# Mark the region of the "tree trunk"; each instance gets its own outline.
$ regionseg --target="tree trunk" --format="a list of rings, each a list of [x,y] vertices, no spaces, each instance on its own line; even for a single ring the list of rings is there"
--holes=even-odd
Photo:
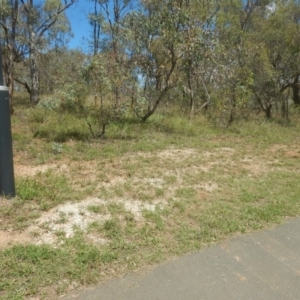
[[[269,119],[271,119],[272,115],[271,114],[272,104],[268,104],[265,108],[264,110],[266,118]]]
[[[234,95],[232,101],[232,106],[230,111],[230,115],[228,120],[227,127],[228,127],[234,122],[235,118],[236,104],[236,100]]]
[[[91,26],[92,24],[93,30],[93,48],[94,57],[97,53],[98,54],[100,47],[100,34],[101,26],[98,19],[99,17],[99,12],[97,6],[98,1],[96,0],[94,0],[94,14],[95,20],[92,19]]]
[[[192,62],[192,61],[189,57],[188,64],[188,85],[189,91],[190,105],[190,109],[189,118],[192,119],[194,115],[195,105],[195,103],[193,93],[191,81]]]
[[[10,111],[12,115],[14,113],[13,104],[13,100],[12,102],[13,98],[14,88],[14,83],[13,74],[11,73],[10,75],[8,87],[9,89],[9,97]]]
[[[13,108],[13,103],[12,103],[14,88],[14,62],[13,51],[10,45],[8,47],[8,53],[9,51],[8,58],[7,56],[4,60],[4,64],[5,78],[5,83],[9,90],[9,97],[10,109],[12,115],[14,111]]]
[[[30,96],[31,94],[31,89],[27,82],[25,81],[23,81],[15,77],[14,80],[18,83],[24,86],[24,87],[28,93]]]
[[[259,95],[255,93],[255,95],[259,105],[265,114],[266,118],[269,119],[272,117],[271,111],[272,109],[272,102],[270,101],[271,102],[264,103],[262,99],[258,96]]]
[[[121,100],[120,93],[120,88],[121,87],[117,86],[115,88],[115,106],[117,110],[119,109],[120,105],[120,98]]]
[[[290,82],[287,83],[282,86],[280,92],[283,93],[286,89],[290,88],[292,89],[292,93],[293,101],[295,105],[300,105],[300,86],[299,79],[300,73],[298,73],[294,75],[294,79],[292,83]]]
[[[170,88],[166,87],[161,92],[159,96],[155,102],[152,108],[150,108],[146,114],[141,118],[142,122],[144,122],[155,112],[163,98],[169,89]]]
[[[285,98],[282,94],[281,105],[281,114],[282,118],[286,120],[288,123],[289,118],[288,101],[288,96],[286,97]]]
[[[11,22],[9,28],[6,22],[6,18],[4,17],[0,20],[4,35],[4,39],[7,46],[7,52],[4,56],[4,63],[5,83],[9,89],[9,99],[11,115],[14,111],[12,102],[14,89],[14,69],[15,55],[17,52],[15,45],[16,37],[16,26],[17,28],[19,9],[18,11],[19,4],[19,0],[15,0],[10,2],[11,6]]]
[[[295,83],[292,87],[293,97],[294,104],[299,105],[300,105],[300,100],[299,89],[300,91],[299,83]]]
[[[35,43],[35,33],[32,31],[30,34],[30,66],[31,84],[30,103],[34,105],[38,104],[39,100],[39,90],[40,84],[39,80],[38,59],[38,55]]]

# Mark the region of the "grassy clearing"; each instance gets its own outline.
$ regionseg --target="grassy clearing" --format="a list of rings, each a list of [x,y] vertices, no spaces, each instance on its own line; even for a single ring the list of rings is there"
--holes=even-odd
[[[83,121],[69,114],[62,115],[38,109],[19,108],[13,118],[13,128],[16,180],[18,197],[13,200],[1,200],[0,213],[0,299],[24,299],[32,297],[50,299],[70,289],[89,284],[94,284],[102,280],[148,264],[156,263],[169,257],[195,250],[235,235],[265,228],[300,214],[298,171],[300,167],[299,134],[300,123],[295,122],[287,128],[273,122],[258,121],[235,124],[225,131],[214,128],[201,117],[189,121],[184,118],[158,115],[145,124],[129,121],[122,124],[112,124],[108,126],[106,139],[92,141],[88,128]],[[3,238],[10,239],[11,244],[4,243]]]

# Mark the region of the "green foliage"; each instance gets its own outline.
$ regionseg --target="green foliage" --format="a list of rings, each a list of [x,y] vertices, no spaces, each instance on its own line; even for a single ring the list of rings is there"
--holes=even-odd
[[[77,82],[77,83],[68,84],[61,90],[57,91],[57,96],[60,100],[60,104],[59,108],[63,111],[66,111],[72,113],[76,112],[79,113],[83,111],[84,109],[84,104],[89,92],[87,86],[83,83],[81,84]]]
[[[55,154],[59,154],[63,152],[63,148],[62,144],[58,143],[53,143],[52,145],[52,149]]]
[[[39,59],[42,92],[49,94],[38,106],[51,110],[59,108],[63,111],[81,114],[88,119],[95,137],[103,137],[106,125],[134,116],[146,121],[162,104],[167,103],[169,110],[179,103],[181,112],[192,118],[201,111],[218,125],[226,128],[235,121],[255,116],[255,112],[261,111],[267,118],[276,117],[287,124],[289,120],[289,99],[298,105],[300,101],[298,81],[299,42],[297,38],[299,4],[293,1],[257,1],[247,2],[239,0],[217,2],[219,1],[193,2],[164,1],[164,5],[155,0],[141,1],[139,6],[127,11],[124,7],[130,7],[133,1],[123,1],[124,8],[113,2],[114,10],[107,9],[108,1],[95,2],[95,11],[89,15],[93,27],[98,33],[93,36],[93,55],[60,47],[41,53]],[[52,17],[59,4],[57,0],[48,0],[39,7],[34,5],[37,24],[47,16]],[[47,39],[69,30],[64,14],[60,14],[47,33]],[[29,72],[17,67],[16,72],[18,78],[24,79],[30,76]],[[38,46],[43,48],[43,42],[39,40]],[[21,28],[18,37],[23,33]]]
[[[234,123],[226,131],[215,128],[201,114],[187,121],[186,115],[173,107],[167,110],[163,105],[148,123],[141,123],[134,119],[124,119],[122,123],[112,123],[105,140],[71,141],[62,144],[64,150],[58,155],[52,151],[53,141],[31,138],[29,128],[33,123],[42,127],[53,119],[52,128],[62,118],[66,117],[65,123],[77,127],[78,119],[85,126],[84,120],[69,113],[35,108],[25,109],[19,106],[13,116],[14,147],[17,154],[16,166],[17,199],[1,200],[0,213],[0,231],[13,230],[20,234],[31,230],[33,224],[36,229],[32,234],[32,243],[46,232],[58,238],[55,245],[8,245],[0,251],[0,299],[24,299],[29,297],[50,298],[65,294],[70,287],[96,284],[103,279],[149,264],[156,263],[166,258],[196,250],[234,235],[268,227],[289,217],[299,215],[299,121],[297,116],[289,126],[283,126],[274,121],[265,120],[261,115],[259,119]],[[62,212],[61,208],[65,204],[69,205],[74,200],[74,207],[80,207],[79,215],[91,222],[86,228],[74,228],[74,236],[66,239],[66,231],[51,226],[51,218],[45,223],[39,223],[46,216],[59,212],[54,224],[66,226],[76,214]],[[28,117],[35,109],[45,117]],[[90,198],[104,199],[93,203]],[[19,127],[19,119],[24,120]]]
[[[32,123],[39,123],[43,124],[46,121],[47,117],[47,112],[46,114],[45,109],[37,107],[37,108],[30,109],[26,111],[27,115],[28,121]]]
[[[161,213],[159,209],[155,210],[154,212],[146,210],[143,212],[143,216],[150,222],[153,222],[158,230],[163,230],[165,226],[164,221],[161,215]]]
[[[51,246],[45,245],[38,246],[34,245],[28,245],[26,246],[18,245],[8,249],[0,251],[1,268],[0,279],[0,295],[1,299],[23,299],[27,295],[35,295],[40,290],[46,289],[49,285],[55,282],[65,283],[58,286],[56,292],[60,293],[67,289],[69,284],[82,282],[89,284],[93,283],[97,274],[96,270],[100,265],[110,263],[117,259],[117,255],[113,252],[105,250],[101,250],[96,247],[86,244],[80,235],[70,239],[63,249],[55,249]],[[19,279],[18,284],[16,289],[9,289],[17,277]],[[2,292],[7,290],[7,294]]]
[[[38,197],[42,198],[47,191],[46,190],[44,186],[40,185],[38,181],[33,180],[29,179],[24,179],[18,182],[17,183],[17,191],[20,198],[24,200],[30,200],[40,198]]]
[[[247,5],[241,1],[224,1],[221,6],[220,12],[217,17],[217,24],[221,36],[220,43],[220,54],[214,53],[222,66],[221,72],[227,74],[222,90],[226,97],[220,101],[219,107],[228,112],[225,118],[228,125],[241,114],[249,116],[256,105],[269,119],[273,116],[274,106],[282,106],[282,92],[287,88],[291,87],[290,83],[298,81],[298,73],[292,66],[299,55],[299,42],[294,40],[297,23],[292,17],[288,17],[292,11],[299,11],[299,5],[289,1],[284,4],[280,1],[252,2]],[[283,117],[288,118],[286,108]],[[294,48],[291,52],[287,49]]]
[[[19,178],[16,182],[16,187],[18,196],[21,200],[26,201],[33,200],[42,205],[43,206],[43,210],[47,210],[52,207],[64,200],[68,199],[67,193],[71,193],[72,189],[69,184],[67,178],[64,176],[58,176],[49,171],[42,176],[32,177],[34,178],[27,177]]]
[[[106,220],[104,223],[103,228],[105,231],[106,232],[106,236],[113,239],[117,239],[121,237],[121,233],[122,233],[121,227],[118,221],[114,219],[110,220]]]
[[[84,118],[68,113],[64,113],[50,112],[47,117],[43,123],[38,125],[32,123],[33,136],[39,138],[44,138],[50,141],[53,141],[57,143],[61,143],[71,139],[80,140],[87,140],[90,136],[86,123]],[[72,110],[74,107],[72,105]]]
[[[46,110],[56,110],[58,109],[60,105],[60,101],[57,95],[54,94],[54,95],[45,99],[43,99],[38,103],[37,107],[40,107]]]

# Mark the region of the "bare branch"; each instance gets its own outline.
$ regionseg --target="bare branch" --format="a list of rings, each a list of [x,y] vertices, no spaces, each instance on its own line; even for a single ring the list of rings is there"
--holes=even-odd
[[[31,89],[28,83],[27,82],[15,77],[14,80],[15,81],[20,84],[23,85],[29,94],[31,93]]]
[[[1,27],[2,26],[5,31],[8,31],[8,27],[1,21],[0,22]]]
[[[50,17],[46,20],[38,27],[37,32],[39,32],[38,37],[39,40],[43,35],[50,27],[54,25],[57,20],[57,17],[67,9],[74,4],[75,0],[71,0],[71,2],[67,4],[67,1],[65,0],[65,6],[61,7],[62,6],[59,6],[55,14],[48,16]]]

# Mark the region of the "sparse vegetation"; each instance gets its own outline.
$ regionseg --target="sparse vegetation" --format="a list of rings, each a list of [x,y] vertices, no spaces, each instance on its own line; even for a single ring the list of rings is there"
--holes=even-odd
[[[92,139],[87,127],[80,129],[86,138],[78,140],[68,137],[53,148],[54,143],[58,143],[54,136],[36,137],[31,129],[38,122],[47,122],[47,111],[38,113],[45,116],[43,120],[33,116],[33,109],[19,106],[12,119],[13,127],[17,197],[12,200],[1,199],[0,214],[0,299],[24,299],[35,296],[45,300],[83,284],[93,284],[112,276],[149,264],[155,263],[174,255],[179,255],[222,240],[238,233],[245,233],[267,227],[300,214],[298,174],[299,166],[299,123],[295,117],[288,126],[263,119],[238,123],[225,130],[213,126],[200,116],[186,122],[177,115],[161,118],[160,111],[146,124],[128,121],[121,126],[112,123],[104,140]],[[51,117],[58,131],[63,130],[65,125],[54,121],[62,118],[61,112],[51,111]],[[76,130],[78,124],[70,122],[70,130]],[[70,118],[67,111],[63,118]]]
[[[299,195],[300,131],[300,75],[298,66],[300,50],[299,28],[300,4],[296,1],[183,1],[167,0],[127,1],[92,0],[93,12],[88,15],[93,34],[89,42],[93,51],[68,49],[66,42],[71,29],[64,12],[77,1],[24,1],[1,1],[0,16],[0,33],[4,80],[9,89],[12,117],[12,127],[17,195],[16,199],[0,199],[0,298],[6,300],[34,299],[51,299],[71,289],[99,282],[113,276],[221,241],[237,234],[242,234],[268,227],[300,214]]]

